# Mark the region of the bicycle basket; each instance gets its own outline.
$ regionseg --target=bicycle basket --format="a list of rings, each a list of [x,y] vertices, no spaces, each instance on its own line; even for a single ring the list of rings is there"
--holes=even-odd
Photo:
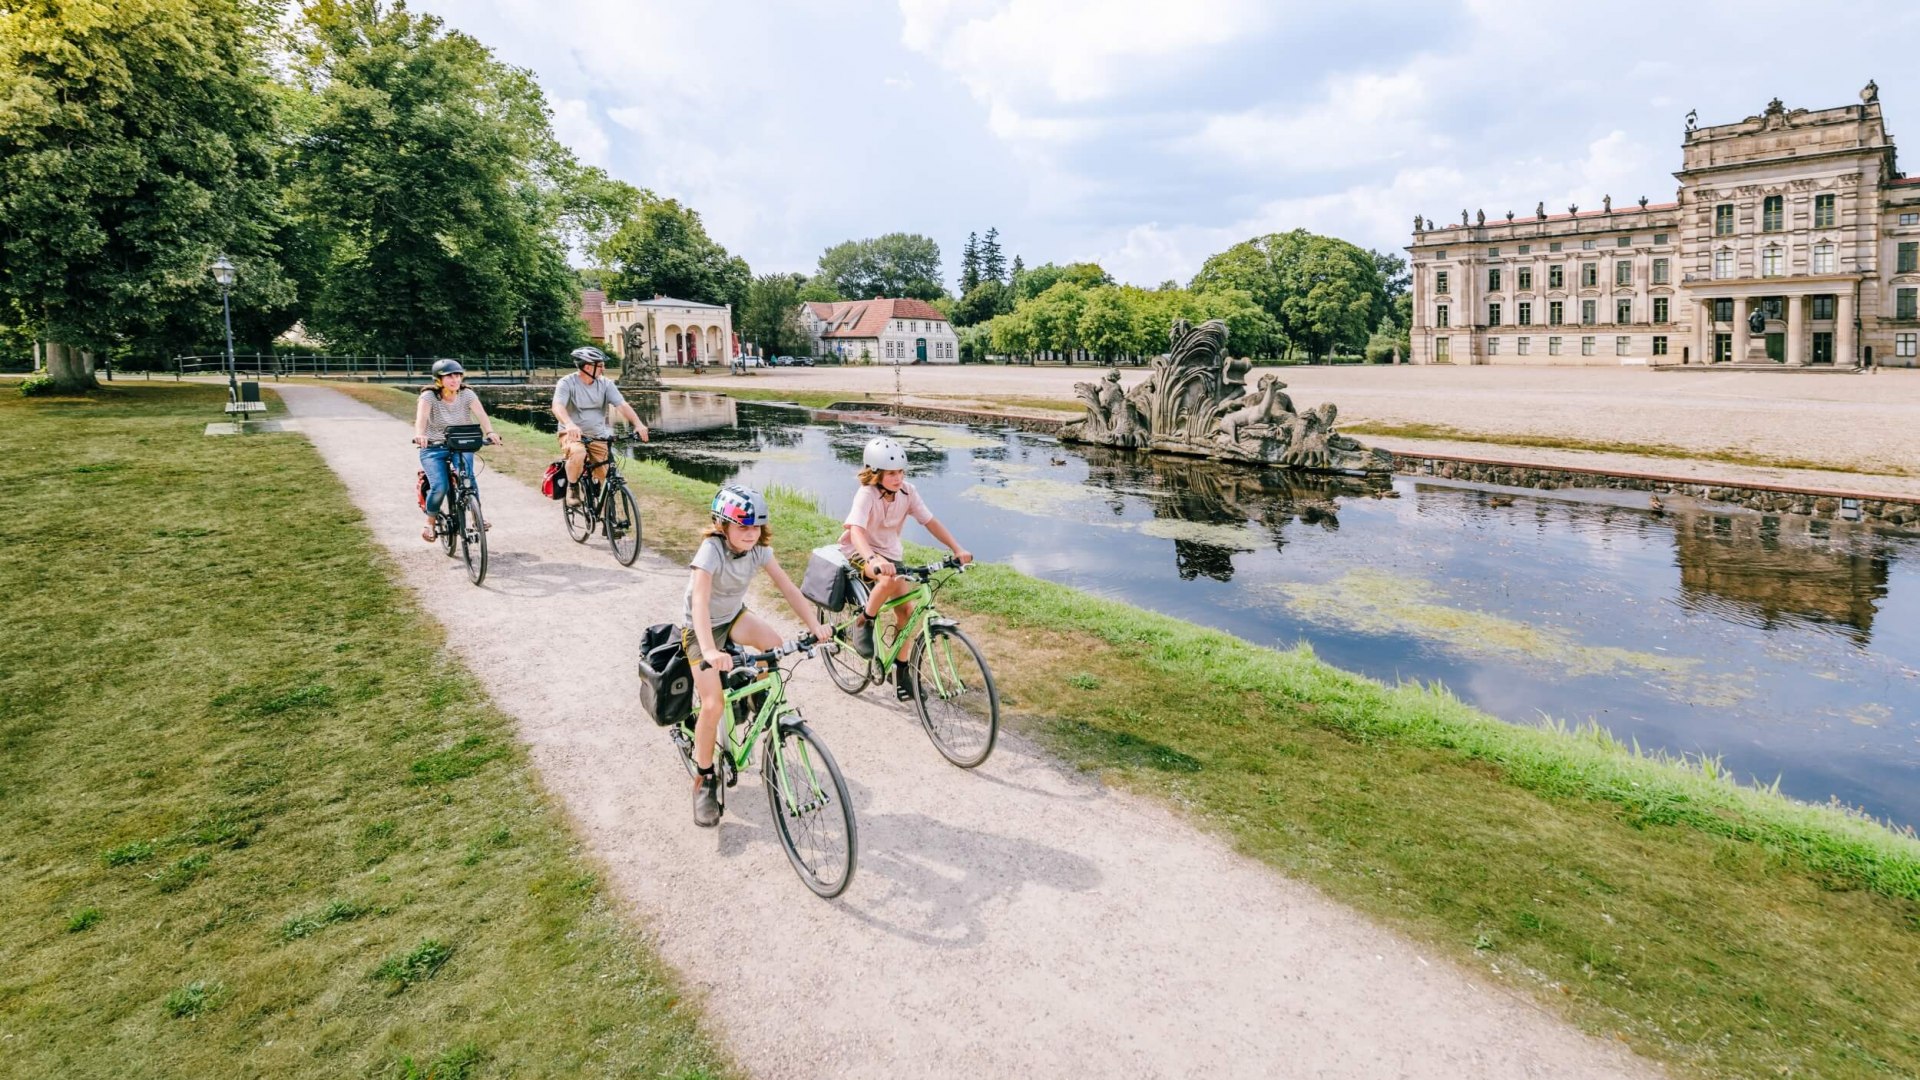
[[[484,435],[479,424],[460,424],[447,426],[445,437],[445,448],[450,451],[459,452],[476,452],[484,446]]]
[[[837,612],[847,605],[849,593],[849,565],[836,545],[826,545],[811,551],[800,589],[804,596],[828,612]]]

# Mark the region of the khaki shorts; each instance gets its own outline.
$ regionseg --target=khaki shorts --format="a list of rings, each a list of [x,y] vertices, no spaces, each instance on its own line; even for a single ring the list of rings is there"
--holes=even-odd
[[[597,466],[607,461],[610,457],[611,449],[609,443],[603,442],[585,443],[586,458],[592,465]],[[581,437],[561,433],[559,440],[564,456],[571,447],[585,442]],[[596,480],[599,472],[596,468]]]
[[[698,668],[704,665],[697,637],[690,626],[683,626],[681,630],[681,643],[683,652],[692,667]],[[725,624],[713,626],[713,639],[716,648],[724,651],[731,642],[730,635],[734,626],[747,611],[745,605]]]

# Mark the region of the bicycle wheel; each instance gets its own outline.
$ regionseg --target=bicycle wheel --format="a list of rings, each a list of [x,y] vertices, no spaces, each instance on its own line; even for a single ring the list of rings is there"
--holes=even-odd
[[[576,543],[585,543],[592,533],[595,520],[596,493],[589,488],[586,472],[577,483],[581,498],[578,504],[563,499],[563,509],[569,534]]]
[[[818,896],[831,899],[844,891],[853,876],[857,855],[857,835],[853,809],[843,778],[831,754],[803,722],[780,722],[762,747],[762,779],[781,844],[798,875]]]
[[[955,625],[935,624],[915,654],[911,667],[915,684],[914,700],[924,727],[937,749],[954,765],[970,769],[986,761],[996,741],[999,716],[997,690],[982,653]]]
[[[625,485],[615,486],[606,499],[603,524],[616,559],[623,565],[631,566],[636,559],[641,546],[642,529],[640,515],[636,500]]]
[[[470,580],[476,586],[483,582],[488,568],[487,534],[479,496],[475,493],[467,496],[464,502],[463,513],[457,516],[460,552],[465,562]]]
[[[439,534],[439,540],[445,554],[449,557],[456,555],[458,540],[458,518],[451,510],[455,503],[456,493],[450,492],[445,495],[445,502],[442,512],[435,517]]]
[[[848,643],[839,648],[822,654],[822,661],[832,681],[847,694],[860,694],[870,683],[870,663],[859,655]],[[831,614],[816,604],[816,618],[824,625],[832,628]]]

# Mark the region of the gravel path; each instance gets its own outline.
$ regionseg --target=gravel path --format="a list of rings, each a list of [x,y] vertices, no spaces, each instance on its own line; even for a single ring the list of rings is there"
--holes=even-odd
[[[329,389],[288,385],[277,387],[428,611],[448,628],[451,646],[517,723],[543,780],[663,954],[700,994],[726,1045],[756,1077],[1020,1076],[1607,1077],[1659,1075],[1619,1045],[1588,1037],[1538,1008],[1232,852],[1152,802],[1110,790],[1011,738],[974,774],[948,767],[891,696],[844,697],[812,662],[801,665],[795,696],[843,766],[856,800],[861,845],[859,873],[840,901],[818,901],[796,880],[773,837],[756,771],[743,779],[718,830],[691,824],[688,783],[667,738],[638,715],[633,657],[640,628],[676,616],[686,575],[680,560],[647,550],[633,569],[619,567],[601,540],[579,547],[566,537],[557,508],[528,486],[484,469],[479,480],[492,529],[493,564],[484,589],[468,585],[461,564],[419,540],[408,426]],[[797,574],[804,558],[790,551],[784,561]]]

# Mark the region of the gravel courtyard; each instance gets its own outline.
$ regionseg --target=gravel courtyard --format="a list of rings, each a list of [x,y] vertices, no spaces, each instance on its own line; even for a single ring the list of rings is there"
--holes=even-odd
[[[1559,465],[1837,488],[1920,497],[1920,370],[1895,369],[1867,375],[1742,372],[1657,372],[1642,368],[1344,367],[1274,368],[1299,406],[1334,401],[1344,424],[1439,425],[1453,430],[1433,439],[1374,434],[1367,441],[1390,448]],[[1098,377],[1099,367],[922,366],[899,369],[901,388],[908,401],[953,405],[1007,398],[1074,400],[1073,383]],[[673,385],[826,391],[892,397],[895,369],[878,367],[762,369],[743,376],[712,374],[696,379],[669,372]],[[1514,437],[1566,440],[1586,444],[1658,446],[1700,458],[1501,445]],[[1127,383],[1146,377],[1144,368],[1123,368]]]

